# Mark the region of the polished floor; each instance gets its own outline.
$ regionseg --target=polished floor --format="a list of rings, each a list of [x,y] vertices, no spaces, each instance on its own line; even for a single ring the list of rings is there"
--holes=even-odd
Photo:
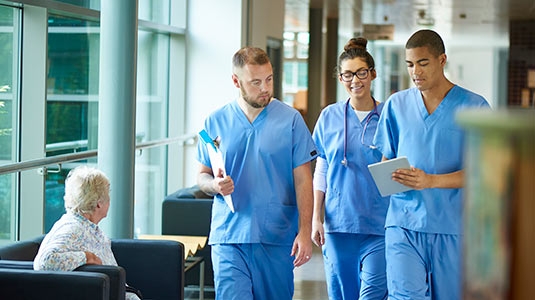
[[[301,267],[295,269],[294,274],[294,282],[295,290],[293,300],[327,300],[328,298],[326,288],[323,261],[320,249],[314,246],[314,250],[313,255],[310,261]],[[186,291],[186,296],[185,300],[190,300],[199,299],[199,294],[195,291]],[[213,289],[205,292],[204,300],[213,300],[214,296]]]
[[[301,267],[295,269],[294,274],[294,282],[295,290],[293,300],[326,300],[328,299],[326,287],[323,259],[321,251],[318,247],[314,246],[314,250],[313,255],[310,261]]]

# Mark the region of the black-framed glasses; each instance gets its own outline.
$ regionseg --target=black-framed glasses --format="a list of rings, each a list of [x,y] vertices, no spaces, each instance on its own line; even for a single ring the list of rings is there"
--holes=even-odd
[[[355,76],[359,79],[363,80],[367,78],[372,69],[373,71],[373,67],[366,69],[361,69],[354,72],[347,71],[343,73],[340,73],[340,78],[345,82],[351,82]]]

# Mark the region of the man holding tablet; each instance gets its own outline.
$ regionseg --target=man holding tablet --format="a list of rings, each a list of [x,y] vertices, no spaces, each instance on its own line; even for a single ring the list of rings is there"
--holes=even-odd
[[[406,156],[411,165],[411,169],[399,169],[392,174],[392,179],[412,189],[392,195],[386,219],[385,241],[386,245],[387,277],[389,299],[461,299],[462,193],[464,179],[463,162],[463,131],[455,122],[456,111],[471,107],[489,107],[487,101],[481,96],[452,83],[443,75],[447,59],[444,44],[440,36],[432,30],[420,30],[412,35],[406,43],[406,62],[409,74],[416,87],[393,94],[385,104],[373,142],[383,154],[383,160]]]

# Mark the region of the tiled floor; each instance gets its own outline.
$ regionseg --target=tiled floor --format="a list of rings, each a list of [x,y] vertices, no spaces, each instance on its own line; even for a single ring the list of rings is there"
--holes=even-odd
[[[324,272],[323,261],[320,249],[314,246],[314,250],[313,255],[310,261],[301,267],[295,269],[294,274],[294,280],[295,290],[293,300],[328,300],[326,289],[325,277]],[[196,292],[187,291],[185,300],[189,300],[198,299],[198,293]],[[204,300],[214,300],[214,293],[211,291],[206,291]]]

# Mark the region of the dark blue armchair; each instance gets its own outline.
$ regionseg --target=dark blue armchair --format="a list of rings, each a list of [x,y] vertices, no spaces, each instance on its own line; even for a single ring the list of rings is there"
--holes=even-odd
[[[182,244],[174,241],[162,241],[127,239],[112,239],[112,249],[119,266],[108,266],[86,265],[79,267],[73,272],[33,271],[33,260],[36,255],[43,236],[32,240],[16,242],[6,246],[0,247],[0,298],[13,299],[36,299],[32,296],[39,295],[38,299],[125,299],[125,282],[133,286],[141,291],[145,299],[165,300],[184,299],[184,248]],[[22,295],[14,298],[5,295]],[[25,293],[20,293],[24,286]],[[103,293],[103,297],[97,296]]]

